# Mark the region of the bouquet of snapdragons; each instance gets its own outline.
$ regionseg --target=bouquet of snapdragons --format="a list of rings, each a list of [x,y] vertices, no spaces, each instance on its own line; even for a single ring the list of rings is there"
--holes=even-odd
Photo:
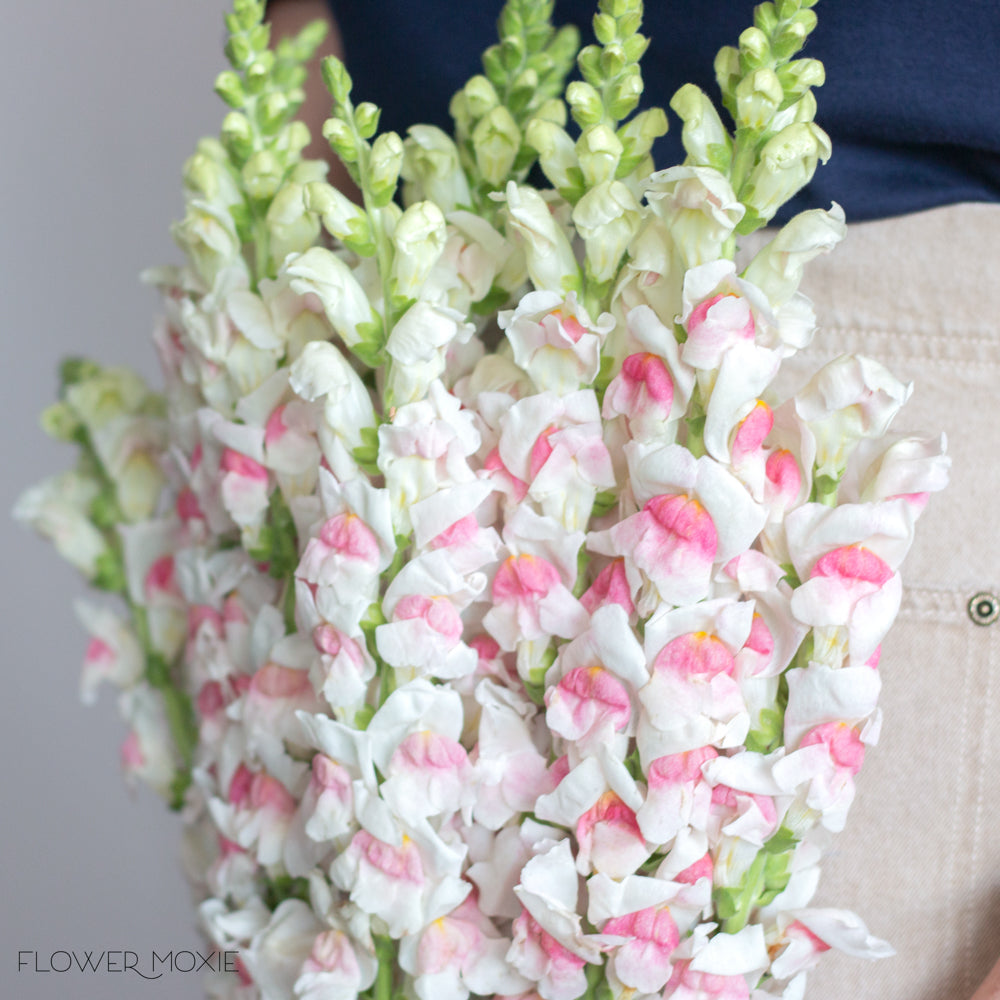
[[[148,274],[164,295],[165,317],[154,334],[167,389],[156,395],[131,373],[74,359],[63,366],[61,399],[44,414],[46,429],[81,448],[77,468],[25,493],[17,507],[97,587],[123,598],[126,614],[83,603],[78,612],[90,634],[81,691],[114,682],[130,729],[121,754],[126,771],[160,791],[186,819],[185,852],[205,931],[219,949],[239,951],[238,973],[210,978],[209,995],[230,1000],[463,1000],[470,995],[529,1000],[757,1000],[802,997],[806,972],[830,946],[873,957],[890,952],[851,912],[810,907],[824,849],[844,825],[866,746],[878,737],[879,648],[900,603],[899,568],[923,505],[948,477],[941,443],[887,433],[910,388],[865,357],[840,357],[783,396],[792,356],[811,341],[816,317],[798,289],[805,265],[844,236],[841,209],[801,213],[738,266],[739,239],[764,226],[831,152],[814,118],[822,65],[796,56],[816,22],[810,0],[767,2],[715,68],[732,132],[702,90],[688,84],[669,103],[682,123],[685,164],[656,171],[650,149],[668,125],[661,108],[640,111],[641,0],[601,0],[591,46],[550,25],[551,0],[508,0],[483,68],[453,99],[454,136],[430,125],[380,134],[378,108],[354,101],[348,72],[332,58],[322,68],[334,107],[323,133],[360,190],[359,204],[325,182],[326,164],[301,158],[310,136],[294,115],[319,28],[269,49],[261,2],[235,0],[219,93],[230,107],[219,140],[204,140],[185,167],[186,214],[174,231],[187,263]]]

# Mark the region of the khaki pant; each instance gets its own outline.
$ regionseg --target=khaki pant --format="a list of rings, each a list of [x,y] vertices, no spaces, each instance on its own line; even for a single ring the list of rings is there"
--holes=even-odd
[[[1000,205],[958,205],[906,217],[851,226],[845,243],[810,265],[802,290],[814,300],[821,329],[806,358],[814,366],[847,351],[876,357],[916,389],[893,429],[947,433],[953,463],[951,487],[932,498],[918,526],[916,543],[902,571],[906,590],[898,622],[884,644],[882,661],[884,723],[879,745],[869,750],[847,826],[827,861],[815,904],[855,909],[873,933],[892,942],[898,956],[873,963],[829,952],[810,977],[806,1000],[967,1000],[1000,955],[1000,622],[983,625],[991,602],[981,602],[976,617],[967,608],[974,594],[1000,595]]]

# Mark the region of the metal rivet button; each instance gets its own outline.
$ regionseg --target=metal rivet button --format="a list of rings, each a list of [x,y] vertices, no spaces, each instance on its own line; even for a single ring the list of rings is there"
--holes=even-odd
[[[992,594],[985,592],[981,592],[974,595],[968,603],[968,613],[973,623],[983,626],[992,624],[1000,618],[1000,600]]]

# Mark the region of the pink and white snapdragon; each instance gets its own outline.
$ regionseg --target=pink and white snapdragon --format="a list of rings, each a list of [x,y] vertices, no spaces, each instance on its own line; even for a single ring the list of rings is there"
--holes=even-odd
[[[798,288],[806,263],[844,237],[840,207],[797,215],[739,271],[736,247],[828,150],[809,101],[768,67],[732,86],[734,112],[761,148],[734,142],[697,87],[675,97],[689,162],[656,172],[649,151],[667,124],[656,108],[629,117],[639,86],[638,0],[602,1],[597,37],[566,97],[581,134],[574,140],[550,85],[566,34],[534,65],[541,31],[512,0],[500,31],[516,35],[452,101],[456,139],[428,126],[376,136],[378,109],[349,101],[350,78],[336,61],[325,68],[335,107],[326,135],[363,190],[363,207],[323,182],[324,166],[301,160],[302,131],[280,117],[299,101],[287,66],[227,121],[226,143],[204,142],[186,169],[187,216],[175,231],[188,263],[152,274],[166,301],[156,339],[168,392],[164,402],[128,373],[73,361],[46,426],[84,449],[79,469],[26,493],[16,508],[95,584],[124,598],[131,620],[87,604],[79,612],[91,636],[80,689],[88,701],[102,679],[122,689],[125,773],[146,780],[183,812],[204,929],[217,947],[239,951],[238,973],[212,979],[211,995],[236,1000],[386,1000],[398,994],[425,1000],[575,1000],[608,989],[617,1000],[801,1000],[807,973],[830,947],[873,958],[889,951],[848,911],[810,908],[824,850],[846,823],[862,763],[881,730],[879,651],[901,601],[900,567],[922,510],[948,479],[944,443],[886,433],[911,390],[870,358],[837,358],[786,400],[778,392],[782,362],[811,341],[817,318]],[[229,73],[219,90],[234,107],[255,90]],[[556,190],[537,190],[526,178],[534,152]],[[509,51],[524,54],[524,74],[498,85]],[[244,156],[243,124],[264,147]],[[230,48],[258,45],[256,29]],[[401,175],[405,207],[392,200]]]

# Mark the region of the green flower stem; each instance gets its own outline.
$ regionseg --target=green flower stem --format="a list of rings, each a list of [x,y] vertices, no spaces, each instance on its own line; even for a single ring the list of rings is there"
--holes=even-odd
[[[722,929],[724,933],[734,934],[743,929],[746,925],[753,909],[756,905],[759,898],[765,890],[765,872],[768,856],[765,851],[759,851],[748,871],[745,879],[744,886],[737,899],[736,913],[722,922]]]
[[[396,964],[396,945],[389,937],[377,936],[374,939],[376,956],[378,960],[378,969],[372,989],[372,1000],[392,1000],[393,987]]]

